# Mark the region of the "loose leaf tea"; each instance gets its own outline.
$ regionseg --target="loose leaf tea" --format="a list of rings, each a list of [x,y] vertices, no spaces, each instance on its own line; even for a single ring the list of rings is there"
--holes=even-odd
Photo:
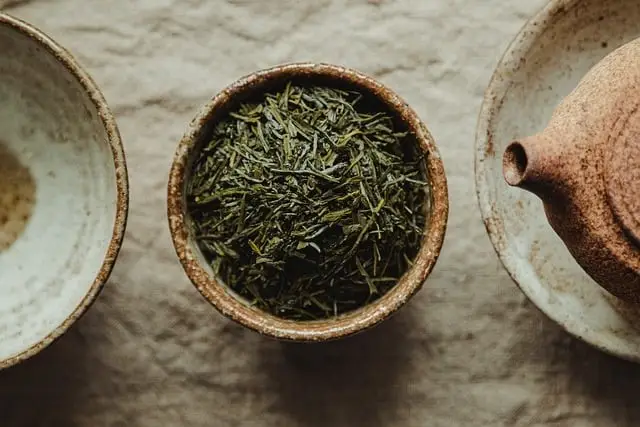
[[[422,156],[418,154],[411,135],[397,131],[390,114],[370,110],[360,94],[326,87],[289,85],[280,92],[267,94],[260,102],[243,104],[215,127],[209,143],[202,148],[194,164],[188,184],[188,208],[196,241],[215,272],[230,288],[259,308],[282,318],[304,320],[332,317],[361,307],[379,298],[392,288],[411,264],[421,243],[429,197]]]

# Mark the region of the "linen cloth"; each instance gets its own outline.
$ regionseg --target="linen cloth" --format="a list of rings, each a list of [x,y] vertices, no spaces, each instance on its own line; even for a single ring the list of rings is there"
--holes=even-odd
[[[71,51],[83,64],[102,89],[117,118],[126,149],[131,185],[131,205],[126,241],[110,282],[88,314],[65,336],[33,360],[0,373],[0,427],[96,427],[243,426],[305,427],[632,426],[640,425],[640,368],[603,354],[569,337],[528,302],[500,265],[484,229],[475,197],[473,166],[475,125],[484,92],[498,59],[526,20],[545,3],[541,0],[0,0],[0,9],[34,24]],[[291,61],[320,61],[345,65],[366,72],[394,89],[414,107],[433,133],[444,160],[450,188],[451,208],[447,237],[439,262],[422,291],[397,315],[379,327],[355,337],[325,345],[284,344],[260,337],[222,317],[201,297],[183,273],[170,240],[165,212],[166,182],[175,146],[198,108],[226,85],[251,71]]]

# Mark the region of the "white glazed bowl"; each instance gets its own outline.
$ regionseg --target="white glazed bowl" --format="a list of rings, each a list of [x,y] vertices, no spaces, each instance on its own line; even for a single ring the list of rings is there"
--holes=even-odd
[[[636,0],[554,0],[528,22],[508,49],[497,69],[487,91],[478,124],[476,143],[476,182],[479,202],[486,227],[494,246],[510,275],[534,304],[571,334],[609,353],[634,361],[640,361],[640,324],[638,310],[626,307],[597,285],[580,267],[548,224],[540,200],[523,190],[508,187],[502,176],[502,155],[507,145],[513,140],[533,134],[545,128],[555,107],[572,91],[590,68],[619,46],[640,36],[640,3]]]
[[[47,36],[25,23],[0,13],[0,369],[12,365],[37,353],[66,331],[90,306],[111,272],[124,235],[128,203],[128,184],[124,153],[117,127],[102,95],[94,83],[69,54]]]

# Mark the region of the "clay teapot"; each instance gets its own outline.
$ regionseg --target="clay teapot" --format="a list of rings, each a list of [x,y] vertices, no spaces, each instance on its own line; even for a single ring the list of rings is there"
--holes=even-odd
[[[503,174],[508,184],[534,193],[542,200],[548,221],[580,265],[595,281],[612,294],[625,301],[640,304],[640,38],[616,50],[591,69],[577,87],[556,109],[547,127],[539,134],[513,142],[507,147],[503,157]]]

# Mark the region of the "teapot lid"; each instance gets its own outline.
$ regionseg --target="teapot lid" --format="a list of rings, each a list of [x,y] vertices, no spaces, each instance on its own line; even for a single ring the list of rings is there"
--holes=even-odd
[[[633,117],[628,120],[619,136],[612,141],[605,155],[604,170],[605,186],[613,211],[630,236],[634,239],[636,244],[640,245],[640,121]],[[640,114],[637,110],[633,115]]]

